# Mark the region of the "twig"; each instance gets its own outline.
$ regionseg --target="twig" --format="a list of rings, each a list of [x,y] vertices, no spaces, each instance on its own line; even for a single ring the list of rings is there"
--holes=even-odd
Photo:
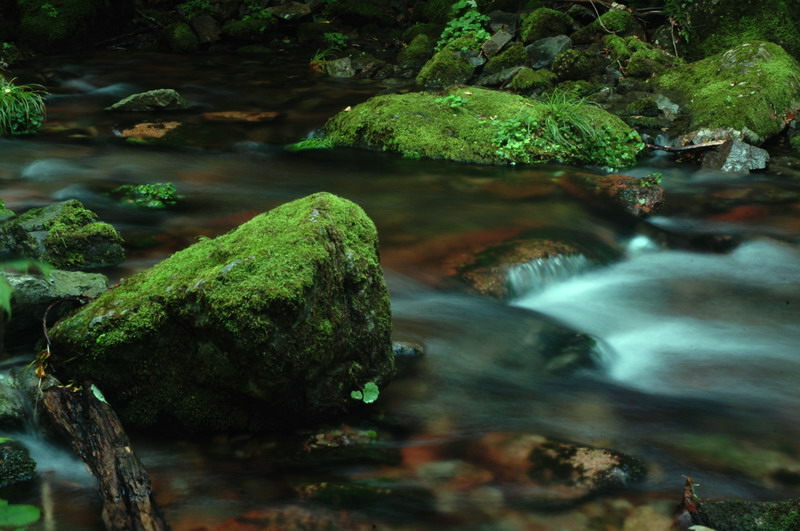
[[[719,146],[725,143],[728,140],[718,140],[704,143],[678,147],[666,146],[651,144],[646,144],[647,149],[654,150],[659,150],[669,152],[682,152],[706,149]]]

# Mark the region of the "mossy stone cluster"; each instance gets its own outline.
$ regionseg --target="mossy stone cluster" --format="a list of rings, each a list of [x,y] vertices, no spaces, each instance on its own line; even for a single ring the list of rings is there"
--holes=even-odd
[[[130,18],[133,14],[133,3],[129,0],[121,0],[110,2],[103,0],[64,0],[57,2],[42,0],[18,0],[20,15],[19,37],[21,42],[36,49],[61,51],[78,48],[94,37],[105,35],[120,22]]]
[[[94,380],[126,424],[145,426],[161,423],[202,430],[269,429],[318,419],[352,405],[351,392],[371,381],[384,386],[393,372],[390,307],[378,257],[376,228],[361,208],[351,202],[324,192],[282,205],[222,236],[199,242],[121,284],[57,324],[51,332],[52,348],[64,362],[58,369],[60,376],[78,381]]]
[[[780,45],[790,54],[800,61],[800,2],[793,0],[764,0],[752,1],[730,0],[696,0],[685,7],[685,28],[690,36],[686,45],[690,58],[698,59],[722,52],[746,42],[759,41],[770,41]]]
[[[520,70],[507,86],[510,89],[522,93],[529,93],[538,90],[545,90],[551,88],[555,83],[557,79],[556,75],[550,71],[545,69],[536,70],[526,67]]]
[[[569,15],[557,10],[546,8],[539,8],[530,13],[522,18],[520,30],[520,36],[524,43],[528,44],[542,38],[571,33],[573,28],[573,20]]]
[[[29,211],[0,225],[0,255],[21,256],[44,261],[56,268],[69,270],[102,267],[119,264],[124,258],[123,241],[116,229],[107,223],[99,222],[95,213],[86,209],[78,200],[69,200]]]
[[[574,42],[578,44],[588,44],[602,39],[607,35],[611,34],[623,37],[637,35],[635,36],[644,37],[644,32],[641,26],[631,13],[623,9],[615,9],[606,12],[594,21],[575,32],[571,37]]]
[[[618,118],[593,105],[583,105],[574,110],[583,121],[590,124],[600,145],[587,144],[580,146],[547,142],[527,142],[528,138],[536,140],[551,110],[547,105],[515,94],[472,87],[453,87],[442,94],[414,93],[377,96],[332,118],[326,126],[329,136],[339,146],[358,146],[397,152],[409,157],[421,157],[478,163],[526,163],[540,161],[556,161],[618,167],[632,164],[643,145],[638,135]],[[455,108],[440,102],[450,96],[466,99],[466,103]],[[509,151],[507,135],[517,137],[521,143],[512,155]]]
[[[645,42],[634,36],[622,37],[615,35],[607,35],[603,40],[603,46],[612,62],[620,66],[628,77],[640,79],[646,79],[655,74],[659,74],[674,66],[684,64],[683,60]]]
[[[520,42],[515,42],[497,55],[491,58],[484,66],[484,73],[496,73],[508,68],[524,65],[530,61],[524,47]]]
[[[608,61],[603,57],[590,49],[580,50],[574,48],[570,48],[558,54],[554,59],[551,68],[554,74],[562,81],[575,81],[592,79],[603,74]]]
[[[740,131],[748,142],[759,144],[782,130],[788,117],[800,107],[800,64],[778,45],[770,42],[754,42],[743,44],[724,52],[699,61],[674,68],[657,77],[654,81],[657,88],[674,97],[688,109],[691,115],[690,131],[704,128]]]

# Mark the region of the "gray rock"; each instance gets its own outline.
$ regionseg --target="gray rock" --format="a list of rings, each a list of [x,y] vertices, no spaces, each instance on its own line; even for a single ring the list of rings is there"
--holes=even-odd
[[[341,78],[351,78],[355,76],[355,70],[351,60],[349,57],[343,58],[324,62],[326,72],[330,77]]]
[[[481,48],[485,56],[490,58],[497,54],[513,37],[513,35],[503,30],[499,30],[487,41],[483,44]]]
[[[715,151],[708,154],[703,159],[702,166],[704,169],[717,170],[725,172],[749,172],[750,170],[765,169],[769,160],[769,153],[764,149],[752,146],[738,139],[729,139]]]
[[[10,485],[30,480],[34,477],[36,464],[30,457],[27,448],[15,440],[3,437],[0,441],[0,487],[4,487]]]
[[[549,37],[537,40],[525,48],[531,61],[530,66],[535,69],[547,68],[552,64],[553,60],[559,53],[572,47],[572,41],[568,36],[564,35]]]
[[[111,111],[141,112],[161,110],[178,110],[186,108],[187,104],[181,95],[176,91],[172,89],[157,89],[141,93],[133,94],[106,108],[106,110]]]
[[[25,423],[25,409],[21,398],[17,390],[14,385],[14,378],[0,373],[0,430],[9,431],[19,430],[23,428]]]
[[[497,10],[486,14],[489,18],[489,27],[494,32],[504,30],[512,34],[516,33],[518,18],[517,14]]]
[[[507,68],[499,72],[492,74],[483,76],[475,83],[480,86],[499,86],[509,81],[524,67],[520,66]]]
[[[201,42],[206,43],[212,43],[220,39],[221,29],[213,17],[209,15],[201,15],[192,19],[190,24]]]

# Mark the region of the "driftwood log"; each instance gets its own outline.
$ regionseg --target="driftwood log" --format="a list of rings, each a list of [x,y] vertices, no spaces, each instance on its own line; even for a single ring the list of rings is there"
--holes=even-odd
[[[669,152],[684,152],[708,149],[720,146],[726,142],[726,140],[717,140],[699,144],[695,144],[684,146],[675,147],[650,144],[646,144],[646,148],[652,150],[659,150]]]
[[[99,490],[103,503],[102,520],[109,531],[160,531],[170,529],[153,497],[149,477],[141,462],[135,454],[115,412],[87,386],[80,390],[54,386],[43,391],[43,405],[46,413],[86,464],[99,482]]]

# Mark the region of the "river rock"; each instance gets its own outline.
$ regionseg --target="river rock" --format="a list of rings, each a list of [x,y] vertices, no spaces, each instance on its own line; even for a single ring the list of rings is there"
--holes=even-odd
[[[549,67],[552,63],[554,58],[560,53],[572,47],[572,41],[568,36],[564,35],[542,38],[525,47],[527,53],[530,60],[530,66],[535,69],[540,69]]]
[[[27,448],[18,442],[10,438],[0,437],[0,487],[5,487],[14,484],[31,480],[34,476],[35,472],[36,464],[30,457]]]
[[[98,221],[95,213],[86,209],[77,199],[52,204],[42,208],[32,209],[0,226],[0,257],[20,256],[43,261],[56,268],[69,270],[102,267],[115,265],[121,262],[125,256],[120,235],[111,225]]]
[[[472,444],[468,451],[474,461],[488,465],[501,479],[516,484],[515,492],[517,496],[522,496],[525,503],[538,507],[554,508],[568,506],[579,502],[594,494],[608,490],[628,487],[642,480],[646,474],[642,464],[634,458],[613,450],[592,447],[551,440],[539,435],[513,432],[492,432]]]
[[[209,15],[201,15],[191,19],[191,26],[201,43],[212,43],[220,39],[221,29],[213,17]]]
[[[26,414],[22,399],[14,385],[14,378],[8,375],[0,374],[0,430],[7,431],[21,430],[24,427]]]
[[[499,30],[487,41],[483,44],[481,49],[486,57],[490,58],[496,55],[513,37],[513,35],[503,30]]]
[[[659,211],[664,202],[664,191],[660,184],[660,176],[650,176],[638,179],[633,177],[617,174],[598,176],[586,174],[574,174],[560,181],[561,185],[570,193],[581,199],[587,200],[596,207],[623,211],[638,217],[646,217]]]
[[[351,78],[355,76],[355,70],[352,64],[352,60],[348,57],[326,61],[324,64],[326,73],[331,77],[340,78]]]
[[[708,154],[703,158],[702,167],[707,170],[717,170],[725,172],[748,172],[752,170],[762,169],[766,168],[769,158],[769,153],[764,149],[752,146],[740,140],[734,139],[729,139],[714,151]]]
[[[133,94],[106,108],[109,111],[141,112],[165,110],[180,110],[186,108],[187,104],[183,97],[176,91],[172,89],[157,89],[141,93]]]
[[[94,298],[107,289],[107,279],[103,274],[53,270],[47,276],[30,274],[0,272],[0,277],[4,277],[12,289],[12,319],[5,325],[5,346],[18,346],[26,344],[31,346],[42,337],[42,319],[50,306],[59,301],[62,303],[52,307],[48,314],[48,322],[54,322],[79,306],[81,297]]]
[[[355,403],[349,394],[371,381],[382,387],[394,372],[390,338],[391,321],[388,296],[378,259],[376,230],[372,222],[357,205],[330,194],[319,193],[281,206],[255,218],[227,234],[214,239],[203,240],[127,280],[57,324],[51,332],[54,351],[61,352],[59,373],[76,381],[96,381],[125,423],[144,426],[162,422],[178,427],[212,430],[272,428],[305,422],[345,410]]]

